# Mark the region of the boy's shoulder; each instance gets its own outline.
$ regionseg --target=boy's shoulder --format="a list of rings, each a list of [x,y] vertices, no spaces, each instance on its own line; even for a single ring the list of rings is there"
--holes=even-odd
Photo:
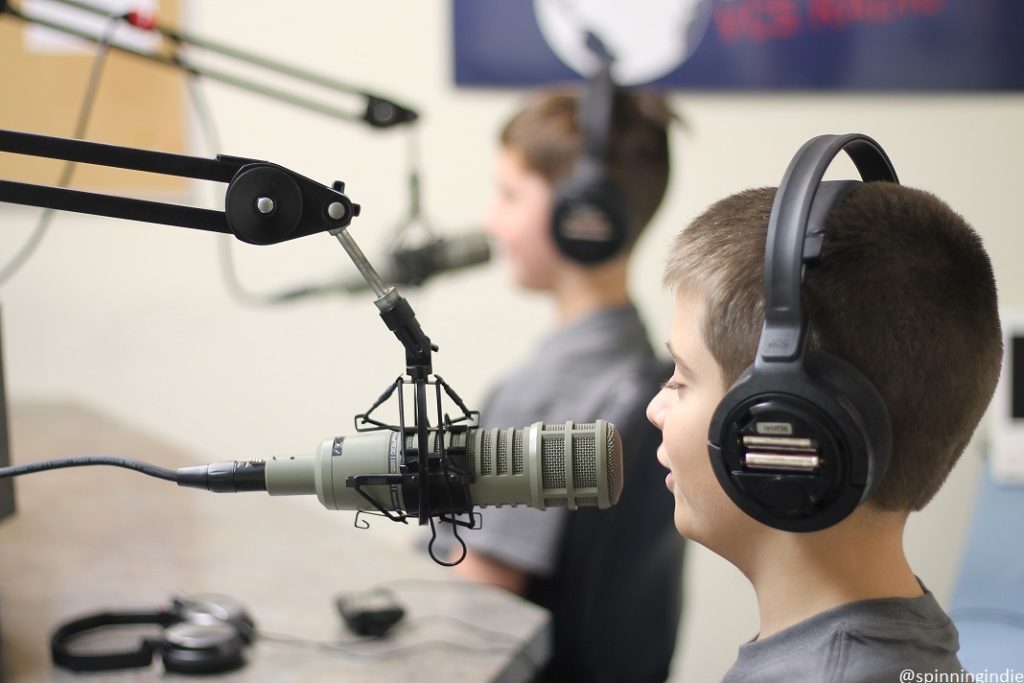
[[[854,683],[905,680],[906,673],[961,673],[963,669],[956,654],[960,644],[956,628],[930,592],[918,598],[890,598],[853,602],[823,612],[762,640],[756,640],[741,646],[737,661],[723,679],[723,683],[791,681],[809,680],[836,683]]]

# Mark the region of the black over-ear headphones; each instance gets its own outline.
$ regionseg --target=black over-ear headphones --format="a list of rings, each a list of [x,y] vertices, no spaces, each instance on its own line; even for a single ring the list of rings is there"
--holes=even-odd
[[[859,134],[817,136],[806,143],[791,162],[778,189],[770,215],[765,253],[765,318],[754,364],[745,370],[717,407],[709,431],[709,454],[716,477],[729,496],[744,512],[766,525],[788,531],[819,531],[842,520],[873,492],[887,468],[891,450],[891,427],[885,402],[868,380],[851,364],[823,352],[807,352],[808,322],[802,301],[801,288],[805,268],[814,266],[820,260],[827,214],[859,181],[822,181],[825,171],[839,152],[844,150],[854,163],[863,181],[898,181],[895,170],[883,149],[872,138]]]
[[[238,602],[226,596],[210,595],[174,599],[170,608],[135,612],[100,612],[71,621],[56,629],[51,640],[51,654],[55,665],[74,671],[97,671],[150,666],[155,653],[159,652],[165,669],[170,672],[185,674],[206,674],[234,670],[244,665],[244,647],[255,639],[256,632],[254,622]],[[160,639],[144,638],[135,649],[90,653],[76,652],[71,642],[81,635],[104,627],[141,624],[154,624],[164,627]]]
[[[584,138],[584,149],[569,178],[558,186],[553,204],[551,227],[554,241],[562,254],[571,260],[585,264],[595,264],[612,258],[624,248],[629,238],[629,218],[628,203],[622,191],[611,181],[607,169],[608,140],[612,121],[616,88],[611,76],[611,59],[606,55],[602,59],[600,68],[590,81],[578,107],[577,121]]]

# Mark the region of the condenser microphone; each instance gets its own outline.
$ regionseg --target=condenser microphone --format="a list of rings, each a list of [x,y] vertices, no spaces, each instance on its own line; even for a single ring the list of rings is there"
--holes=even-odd
[[[398,286],[419,286],[428,279],[437,275],[470,267],[488,262],[491,254],[487,237],[478,231],[449,238],[436,238],[419,246],[395,249],[382,262],[378,272],[383,283]],[[274,301],[281,302],[312,296],[341,293],[356,294],[369,290],[370,286],[359,272],[321,285],[293,289],[275,296]]]
[[[562,506],[574,509],[585,506],[606,508],[617,503],[623,486],[622,443],[615,426],[601,419],[591,423],[533,424],[526,428],[465,429],[443,433],[449,470],[441,470],[440,482],[452,481],[455,475],[468,474],[468,501],[459,492],[437,488],[431,491],[430,514],[465,512],[467,506],[524,505],[539,509]],[[231,461],[177,469],[179,484],[219,492],[265,490],[271,495],[316,495],[325,508],[343,510],[377,509],[407,511],[419,505],[415,476],[408,477],[402,464],[401,435],[396,431],[384,430],[325,440],[313,455],[282,457],[250,462]],[[416,434],[406,435],[406,449],[415,449]],[[435,433],[430,453],[440,452]]]

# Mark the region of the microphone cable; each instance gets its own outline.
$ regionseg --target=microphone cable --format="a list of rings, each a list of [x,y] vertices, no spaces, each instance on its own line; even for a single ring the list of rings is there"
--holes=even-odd
[[[514,660],[521,660],[533,676],[540,672],[543,662],[538,662],[527,650],[528,641],[512,634],[484,627],[463,618],[440,614],[424,614],[405,619],[384,634],[346,640],[319,640],[267,631],[257,631],[257,637],[264,641],[288,645],[302,646],[356,658],[375,659],[399,659],[412,656],[422,651],[442,649],[475,656],[490,656],[506,653],[514,653]],[[482,645],[439,638],[388,649],[380,649],[369,645],[383,640],[399,630],[406,631],[431,622],[438,622],[452,624],[484,641]],[[441,587],[456,590],[493,589],[484,584],[455,580],[399,579],[379,584],[369,590],[388,593],[395,597],[391,587],[421,588],[431,590]]]
[[[92,113],[99,88],[100,79],[116,28],[128,16],[124,14],[111,14],[97,43],[97,50],[93,59],[82,103],[78,112],[72,138],[83,139]],[[0,288],[8,282],[30,259],[47,233],[56,210],[51,208],[45,208],[41,214],[35,228],[18,251],[0,270]],[[69,186],[77,162],[65,161],[56,187],[65,188]]]
[[[234,253],[234,241],[230,235],[221,235],[218,242],[218,262],[222,282],[229,294],[237,303],[248,306],[262,307],[286,304],[303,298],[320,297],[336,293],[336,287],[330,283],[310,283],[267,293],[256,292],[245,286],[240,278]],[[409,125],[406,149],[406,171],[409,202],[406,213],[391,229],[390,245],[392,253],[400,251],[410,240],[409,236],[418,229],[429,241],[435,243],[442,239],[422,210],[420,153],[416,126]],[[188,91],[198,125],[208,152],[215,155],[222,148],[217,125],[199,82],[199,74],[189,74]]]
[[[225,234],[218,236],[218,265],[222,282],[228,292],[237,303],[248,306],[267,306],[279,303],[278,298],[272,294],[262,294],[247,289],[242,283],[238,275],[234,260],[232,248],[233,236]],[[219,131],[210,107],[201,86],[198,74],[189,73],[186,80],[188,94],[204,144],[210,154],[218,154],[222,147]]]
[[[243,284],[239,275],[234,253],[234,239],[230,234],[219,235],[217,242],[218,266],[222,283],[229,295],[241,306],[264,307],[288,303],[292,300],[319,293],[320,287],[311,285],[283,290],[279,292],[261,293],[250,289]],[[221,139],[217,125],[207,99],[199,81],[199,74],[188,73],[187,90],[200,133],[208,153],[215,155],[222,149]]]
[[[199,488],[216,492],[266,491],[265,474],[265,461],[256,459],[244,462],[236,461],[188,466],[171,469],[124,457],[101,455],[83,455],[48,460],[0,468],[0,480],[40,472],[73,467],[92,466],[113,466],[131,470],[148,476],[175,483],[181,487]]]
[[[429,614],[406,620],[399,628],[408,629],[423,622],[442,621],[461,626],[492,644],[479,647],[461,642],[437,639],[385,650],[373,649],[359,650],[360,645],[381,640],[380,636],[342,641],[317,640],[266,631],[256,631],[257,638],[268,642],[309,647],[358,658],[377,659],[398,659],[411,656],[425,650],[445,649],[471,655],[488,656],[510,652],[515,652],[515,659],[521,659],[534,675],[540,671],[541,665],[525,649],[526,641],[511,634],[482,627],[461,618],[447,615]],[[91,455],[54,459],[21,465],[0,468],[0,480],[27,474],[71,467],[104,465],[125,468],[160,479],[180,483],[183,477],[182,472],[123,457]],[[483,585],[469,582],[422,579],[398,579],[378,586],[381,591],[393,592],[388,586],[430,589],[440,586],[455,589],[487,588]]]
[[[430,615],[410,620],[410,624],[421,621],[436,620],[451,621],[466,627],[467,631],[478,633],[485,639],[495,641],[493,644],[478,647],[455,641],[437,639],[384,650],[358,647],[369,643],[380,642],[380,638],[375,637],[347,640],[319,640],[266,631],[257,631],[255,636],[262,641],[304,646],[358,658],[375,659],[399,659],[413,655],[425,650],[447,649],[462,653],[483,656],[491,656],[521,649],[522,641],[511,635],[481,629],[467,621],[441,615]],[[537,664],[528,654],[520,653],[520,657],[529,663],[531,670],[537,670]],[[489,634],[499,634],[502,638],[492,638]],[[507,641],[507,646],[496,641]]]
[[[54,459],[21,465],[0,467],[0,479],[4,479],[39,472],[72,467],[102,465],[119,467],[129,469],[157,478],[175,482],[179,482],[179,475],[177,471],[157,466],[137,460],[113,456],[90,455]]]
[[[218,235],[218,266],[223,284],[230,295],[238,303],[249,306],[269,306],[280,302],[275,295],[258,293],[250,290],[243,285],[238,275],[234,260],[232,248],[233,236],[228,234]],[[200,74],[187,72],[186,88],[203,142],[208,152],[213,155],[220,153],[222,146],[219,130],[199,79]]]

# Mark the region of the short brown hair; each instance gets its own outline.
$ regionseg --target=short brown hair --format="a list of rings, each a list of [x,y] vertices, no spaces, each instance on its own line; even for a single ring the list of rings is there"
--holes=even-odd
[[[965,220],[932,194],[892,183],[876,182],[857,186],[828,215],[821,265],[808,269],[802,291],[810,325],[809,348],[828,352],[853,364],[876,386],[888,408],[893,428],[893,450],[890,467],[870,500],[884,510],[920,510],[940,488],[969,441],[993,394],[1003,354],[994,272],[980,239]],[[714,204],[676,237],[664,276],[667,286],[691,291],[702,299],[702,336],[722,370],[724,380],[731,384],[753,360],[763,321],[764,249],[775,187],[740,192]]]
[[[668,128],[676,118],[662,96],[646,91],[621,91],[616,92],[607,144],[607,166],[609,178],[623,193],[629,206],[631,246],[658,209],[667,188],[670,171]],[[528,168],[542,177],[554,188],[569,177],[576,162],[583,154],[584,136],[577,124],[577,111],[581,95],[580,91],[572,89],[556,89],[542,92],[533,98],[506,123],[500,138],[502,145],[521,154]]]

